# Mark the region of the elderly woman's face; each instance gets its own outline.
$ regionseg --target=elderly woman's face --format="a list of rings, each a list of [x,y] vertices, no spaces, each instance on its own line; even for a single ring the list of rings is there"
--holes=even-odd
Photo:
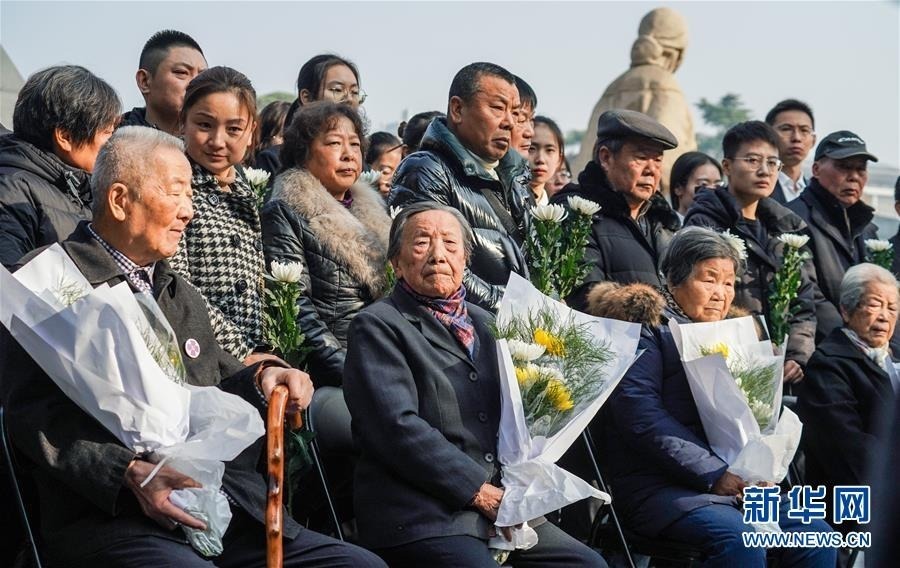
[[[457,219],[449,212],[432,210],[417,214],[408,220],[402,235],[400,253],[392,262],[397,278],[403,278],[408,285],[419,294],[435,298],[448,298],[460,287],[465,267],[465,247],[461,228]]]
[[[893,334],[898,314],[898,290],[891,285],[878,282],[870,282],[866,287],[855,310],[849,313],[842,309],[842,313],[847,327],[853,331],[865,342],[872,347],[882,347],[888,343]]]
[[[714,258],[701,261],[695,264],[691,273],[686,280],[679,285],[669,289],[672,295],[685,314],[695,322],[709,322],[722,320],[727,314],[735,295],[735,270],[733,260],[725,258]]]

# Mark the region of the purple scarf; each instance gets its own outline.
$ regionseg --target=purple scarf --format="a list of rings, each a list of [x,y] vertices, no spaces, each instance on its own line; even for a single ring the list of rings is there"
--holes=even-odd
[[[426,297],[416,292],[401,278],[398,283],[403,290],[420,303],[451,333],[468,354],[471,360],[474,360],[474,356],[476,337],[473,323],[468,314],[465,301],[466,293],[465,287],[461,285],[457,291],[447,299]]]

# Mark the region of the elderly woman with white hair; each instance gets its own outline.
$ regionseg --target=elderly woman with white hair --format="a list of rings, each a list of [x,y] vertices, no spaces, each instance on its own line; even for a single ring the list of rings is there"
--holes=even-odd
[[[798,400],[798,412],[804,424],[803,445],[806,450],[806,483],[826,486],[868,484],[868,472],[881,435],[900,386],[900,377],[892,362],[889,341],[894,331],[900,307],[897,280],[890,272],[876,265],[866,263],[851,267],[846,273],[840,286],[840,310],[844,323],[821,342],[809,362],[806,382]]]

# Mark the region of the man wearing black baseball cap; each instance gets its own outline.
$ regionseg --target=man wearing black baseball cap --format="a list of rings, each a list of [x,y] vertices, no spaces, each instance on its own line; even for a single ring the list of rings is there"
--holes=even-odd
[[[816,148],[811,180],[806,190],[787,206],[806,222],[819,286],[827,301],[817,303],[817,339],[823,338],[842,323],[838,307],[841,281],[846,270],[852,266],[866,261],[867,255],[865,240],[877,238],[877,228],[873,223],[874,209],[860,200],[868,178],[867,161],[877,161],[877,157],[868,151],[864,139],[851,131],[838,131],[825,136]]]
[[[599,117],[592,159],[578,177],[578,183],[571,183],[555,196],[552,202],[566,204],[569,197],[578,196],[598,203],[602,208],[594,217],[592,230],[584,257],[591,269],[582,286],[567,299],[575,309],[585,310],[589,290],[600,281],[613,281],[624,284],[639,282],[655,286],[663,285],[663,280],[658,270],[659,260],[673,234],[680,226],[678,216],[658,190],[661,176],[663,151],[677,147],[678,141],[668,129],[646,114],[629,110],[609,110]]]

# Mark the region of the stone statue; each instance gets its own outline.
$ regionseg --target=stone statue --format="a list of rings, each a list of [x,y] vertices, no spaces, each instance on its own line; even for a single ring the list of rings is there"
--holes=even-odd
[[[677,138],[679,143],[676,149],[665,152],[663,162],[662,190],[667,193],[671,166],[680,155],[697,148],[690,108],[673,74],[681,66],[688,38],[686,23],[680,14],[669,8],[657,8],[645,15],[639,25],[639,35],[631,48],[631,67],[609,85],[593,109],[582,143],[580,152],[571,164],[573,174],[580,172],[591,159],[596,138],[597,121],[604,111],[612,109],[626,109],[642,112],[656,119],[669,129]]]

